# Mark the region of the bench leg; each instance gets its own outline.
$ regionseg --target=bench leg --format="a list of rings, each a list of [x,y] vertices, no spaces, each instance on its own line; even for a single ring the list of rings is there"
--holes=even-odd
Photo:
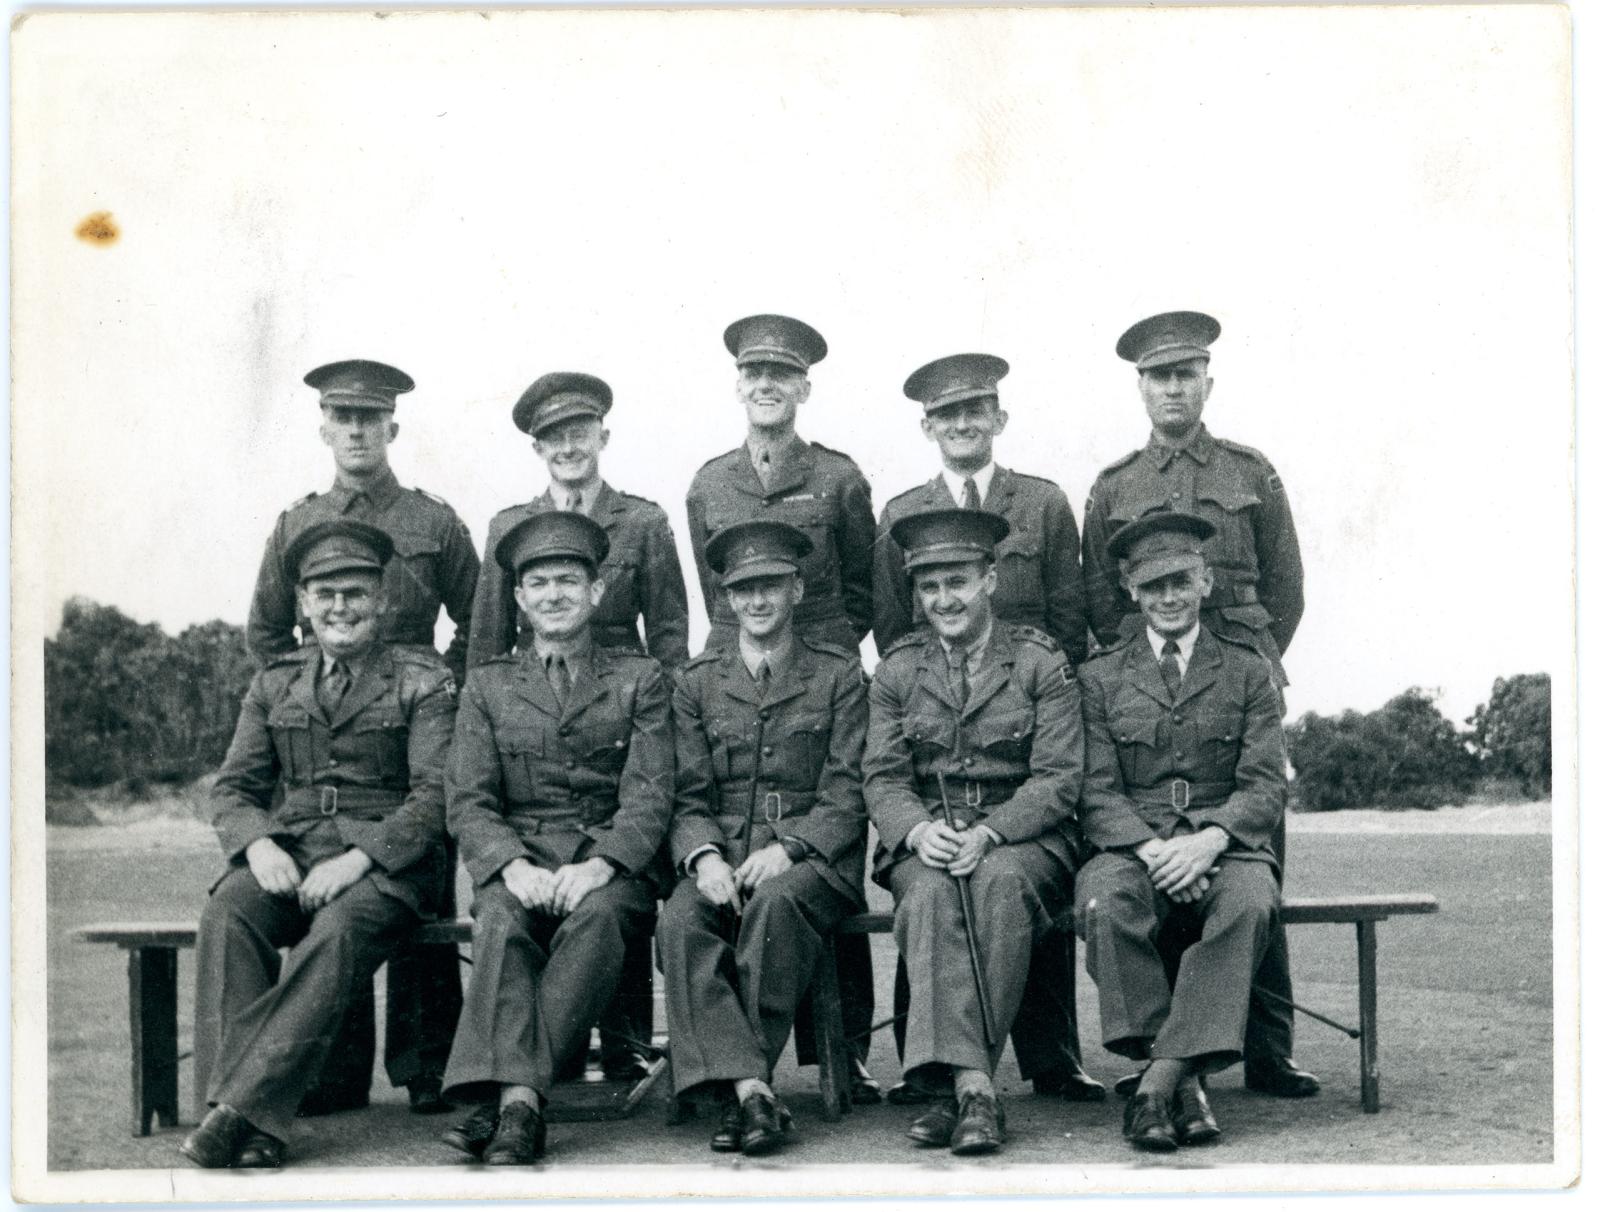
[[[134,1136],[150,1135],[152,1115],[164,1127],[178,1124],[177,987],[177,952],[172,948],[132,948],[129,952],[129,1003],[132,1055],[132,1129]]]
[[[1377,1009],[1376,921],[1362,920],[1356,923],[1358,958],[1358,976],[1360,1031],[1361,1098],[1363,1110],[1369,1114],[1379,1111],[1379,1086]]]
[[[849,1089],[849,1062],[845,1041],[834,944],[831,936],[825,939],[811,987],[811,1008],[818,1067],[823,1119],[830,1122],[836,1121],[851,1108]]]

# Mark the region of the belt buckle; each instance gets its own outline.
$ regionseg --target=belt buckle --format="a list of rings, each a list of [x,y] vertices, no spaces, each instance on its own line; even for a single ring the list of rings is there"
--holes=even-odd
[[[964,801],[967,808],[975,809],[981,807],[983,799],[983,785],[969,781],[965,784],[964,793]]]
[[[320,814],[324,817],[331,817],[336,815],[338,810],[338,786],[326,786],[319,789],[320,800],[319,805]]]
[[[781,793],[774,791],[770,791],[765,794],[763,805],[763,813],[765,821],[770,824],[780,822],[783,816],[783,809]]]
[[[1189,806],[1190,800],[1190,785],[1187,779],[1176,778],[1172,780],[1170,791],[1170,800],[1173,808],[1180,811],[1186,810]],[[1180,786],[1181,788],[1181,803],[1180,800]]]

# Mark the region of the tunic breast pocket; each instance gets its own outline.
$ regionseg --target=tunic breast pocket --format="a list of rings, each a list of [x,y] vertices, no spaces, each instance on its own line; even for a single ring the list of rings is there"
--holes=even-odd
[[[361,750],[373,764],[378,776],[385,784],[409,784],[408,731],[405,719],[394,709],[363,712],[353,724],[352,731]]]
[[[802,559],[802,574],[809,593],[814,594],[835,588],[837,583],[837,560],[831,534],[832,515],[827,506],[815,500],[791,503],[780,501],[773,504],[767,517],[796,527],[803,531],[811,543],[811,551]]]
[[[1035,715],[1032,710],[1020,710],[991,715],[985,713],[976,721],[975,738],[988,756],[1004,762],[1026,764],[1031,756]]]
[[[914,758],[920,764],[953,751],[955,746],[955,722],[951,717],[929,716],[910,716],[905,721],[904,732]]]
[[[732,776],[732,760],[731,749],[738,736],[735,725],[730,721],[722,718],[709,718],[704,722],[714,778],[719,782],[729,781]]]
[[[809,713],[782,720],[782,778],[796,788],[813,788],[819,780],[827,755],[831,733],[831,725],[828,716],[818,713]]]
[[[539,780],[539,767],[545,756],[546,738],[541,731],[534,729],[515,729],[501,732],[497,739],[507,798],[513,802],[526,803],[532,800]]]
[[[1159,723],[1155,719],[1135,718],[1116,719],[1112,723],[1112,735],[1117,748],[1119,763],[1125,784],[1134,787],[1149,785],[1160,777]]]
[[[1002,597],[1009,603],[1035,610],[1041,609],[1044,587],[1042,541],[1037,528],[1023,520],[996,549],[996,563],[998,575],[997,597]]]
[[[301,783],[309,781],[312,775],[313,759],[310,715],[305,709],[281,704],[269,714],[268,725],[276,752],[287,781]]]
[[[394,544],[394,555],[385,577],[386,586],[399,595],[398,600],[390,603],[391,610],[438,607],[438,561],[441,549],[439,541],[433,537],[402,532],[391,534]]]
[[[1231,779],[1236,766],[1243,736],[1244,709],[1228,706],[1202,711],[1197,718],[1197,746],[1204,762],[1215,769],[1219,780]]]
[[[1260,506],[1260,497],[1245,484],[1233,485],[1206,485],[1197,487],[1196,495],[1199,511],[1218,527],[1218,533],[1208,544],[1214,559],[1230,569],[1255,570],[1257,565],[1253,511]]]
[[[577,748],[584,756],[584,765],[589,769],[598,773],[614,774],[620,772],[626,760],[628,749],[628,731],[621,721],[582,729],[575,738]]]

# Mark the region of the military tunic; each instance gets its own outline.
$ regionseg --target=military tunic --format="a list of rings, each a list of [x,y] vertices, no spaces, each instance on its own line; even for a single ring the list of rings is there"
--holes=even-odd
[[[1235,1062],[1243,1050],[1251,985],[1278,914],[1277,859],[1270,842],[1286,803],[1285,750],[1278,696],[1270,666],[1250,645],[1214,635],[1202,626],[1176,697],[1169,691],[1144,631],[1087,664],[1082,671],[1086,755],[1082,815],[1084,837],[1096,853],[1079,873],[1076,911],[1091,974],[1099,987],[1105,1047],[1129,1057],[1186,1058],[1209,1070]],[[1135,849],[1149,839],[1199,831],[1210,824],[1222,827],[1231,840],[1199,905],[1177,905],[1155,888]],[[1157,936],[1172,917],[1187,918],[1198,939],[1184,951],[1171,987]]]
[[[1002,621],[1029,624],[1049,634],[1076,665],[1086,659],[1088,631],[1076,520],[1066,495],[1053,482],[996,466],[982,509],[1006,518],[1011,530],[996,551],[997,586],[993,599],[994,614]],[[873,582],[874,634],[880,653],[924,620],[905,571],[903,553],[888,531],[895,522],[909,514],[957,506],[942,475],[888,501],[880,521],[875,542]]]
[[[680,1094],[708,1081],[771,1077],[828,936],[842,917],[862,910],[866,828],[859,769],[868,719],[864,677],[856,653],[797,637],[786,666],[778,671],[764,695],[735,647],[710,650],[684,667],[673,694],[679,784],[669,844],[674,867],[683,874],[663,912],[659,931],[675,1083]],[[808,855],[746,896],[741,917],[704,899],[684,863],[699,850],[714,845],[735,868],[748,855],[784,838],[804,843]],[[755,795],[751,837],[744,838],[745,816]]]
[[[665,512],[650,500],[617,491],[603,482],[588,515],[606,530],[610,548],[599,573],[607,589],[591,621],[599,645],[649,653],[671,671],[688,659],[687,595],[673,535]],[[556,508],[549,490],[531,502],[502,510],[491,520],[472,610],[472,628],[466,654],[469,668],[531,642],[531,631],[513,599],[513,580],[491,556],[498,542],[514,526],[530,516]],[[643,620],[645,643],[640,644],[639,621]]]
[[[628,939],[650,931],[663,878],[659,858],[672,810],[673,758],[668,699],[660,664],[652,658],[597,647],[582,662],[563,703],[558,700],[534,648],[522,654],[491,659],[468,674],[446,772],[447,822],[474,885],[473,973],[445,1077],[447,1092],[466,1098],[488,1096],[498,1084],[523,1084],[546,1091],[563,1062],[587,1041],[589,1029],[614,996]],[[517,857],[548,870],[594,857],[606,858],[619,869],[610,883],[591,893],[565,918],[525,909],[506,887],[499,873]]]
[[[1034,940],[1046,934],[1066,908],[1076,856],[1075,812],[1083,761],[1079,692],[1070,665],[1052,639],[1029,626],[995,622],[979,673],[971,679],[964,706],[957,701],[942,644],[928,627],[906,635],[885,653],[870,687],[870,725],[863,763],[865,803],[880,840],[874,862],[875,878],[895,893],[895,934],[908,970],[910,989],[904,1068],[910,1080],[936,1087],[946,1066],[992,1071],[1022,999]],[[1000,1042],[992,1049],[985,1044],[954,877],[923,864],[905,843],[919,822],[943,819],[937,777],[944,773],[954,817],[971,825],[981,822],[1002,837],[970,877],[985,973]]]
[[[458,681],[463,678],[479,564],[467,528],[448,504],[417,489],[404,489],[388,470],[368,491],[353,491],[337,484],[326,493],[312,493],[281,513],[268,540],[256,582],[247,627],[247,643],[252,656],[259,664],[296,648],[295,627],[307,644],[312,636],[306,620],[298,615],[294,572],[283,559],[293,540],[312,524],[345,516],[377,526],[391,536],[396,550],[383,575],[387,609],[381,628],[384,640],[431,649],[441,605],[455,624],[455,635],[444,657]]]
[[[262,1129],[282,1139],[305,1091],[317,1077],[347,1001],[414,925],[448,907],[451,870],[444,843],[443,767],[455,711],[454,679],[434,655],[382,644],[355,662],[354,679],[331,719],[316,700],[321,648],[306,648],[272,662],[252,682],[212,795],[213,822],[229,865],[202,914],[198,938],[195,1031],[196,1087],[210,1104],[226,1101]],[[374,860],[373,870],[325,906],[305,914],[295,899],[262,891],[243,857],[250,843],[269,836],[293,858],[302,875],[318,863],[358,847]],[[279,946],[291,947],[280,974]]]
[[[793,619],[798,633],[854,651],[872,626],[872,560],[874,524],[869,485],[855,463],[847,456],[797,437],[779,457],[769,487],[764,489],[744,445],[707,462],[695,475],[687,496],[689,535],[711,626],[709,646],[725,645],[736,637],[739,625],[705,557],[705,546],[713,534],[730,524],[757,518],[788,523],[801,529],[812,542],[812,552],[802,560],[801,574],[806,590]]]
[[[1111,535],[1120,527],[1159,507],[1198,514],[1218,528],[1204,548],[1216,581],[1201,618],[1212,631],[1248,642],[1272,663],[1279,687],[1288,684],[1281,663],[1304,612],[1303,571],[1294,523],[1281,481],[1266,458],[1251,448],[1214,437],[1202,426],[1196,439],[1184,450],[1174,450],[1154,440],[1106,469],[1096,481],[1085,510],[1083,557],[1090,624],[1101,643],[1109,646],[1127,634],[1143,630],[1143,617],[1122,587],[1116,562],[1105,551]]]

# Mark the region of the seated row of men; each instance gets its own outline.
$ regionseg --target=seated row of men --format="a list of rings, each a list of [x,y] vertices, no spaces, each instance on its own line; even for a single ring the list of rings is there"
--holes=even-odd
[[[868,820],[879,836],[871,874],[895,896],[895,939],[909,978],[903,1075],[930,1100],[907,1130],[917,1144],[972,1156],[997,1150],[1005,1136],[993,1073],[1023,997],[1033,945],[1072,909],[1099,990],[1105,1046],[1147,1063],[1125,1110],[1124,1132],[1137,1148],[1165,1150],[1218,1135],[1201,1079],[1242,1057],[1251,984],[1275,922],[1279,896],[1271,834],[1283,815],[1285,766],[1278,692],[1262,655],[1201,625],[1211,524],[1192,514],[1159,511],[1121,528],[1107,546],[1147,626],[1075,671],[1047,634],[995,618],[995,549],[1009,525],[988,511],[939,509],[905,516],[892,527],[924,624],[887,648],[869,685],[856,654],[796,631],[809,538],[785,522],[742,522],[718,531],[706,548],[738,635],[683,665],[670,687],[655,659],[595,643],[607,534],[582,512],[537,513],[506,531],[492,552],[532,633],[516,652],[473,668],[460,693],[438,659],[379,638],[389,535],[357,521],[327,521],[304,530],[287,554],[316,644],[272,663],[253,682],[215,792],[217,830],[231,862],[201,917],[195,1048],[210,1111],[180,1149],[202,1167],[281,1165],[293,1113],[321,1067],[347,1003],[409,931],[447,905],[449,834],[473,883],[473,969],[444,1077],[445,1096],[477,1105],[444,1139],[487,1164],[532,1164],[545,1153],[545,1099],[617,989],[628,943],[657,926],[674,1081],[679,1096],[720,1104],[712,1149],[762,1156],[783,1147],[792,1119],[770,1082],[827,938],[841,918],[862,908]]]

